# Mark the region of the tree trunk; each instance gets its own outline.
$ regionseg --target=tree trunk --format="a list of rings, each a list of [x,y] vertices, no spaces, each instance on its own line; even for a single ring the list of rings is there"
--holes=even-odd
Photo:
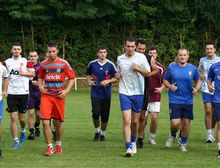
[[[31,25],[31,34],[32,46],[32,50],[35,50],[34,37],[34,28],[32,23]]]
[[[23,50],[23,54],[26,55],[25,48],[26,47],[25,44],[25,38],[23,25],[23,21],[21,19],[21,28],[22,38]]]

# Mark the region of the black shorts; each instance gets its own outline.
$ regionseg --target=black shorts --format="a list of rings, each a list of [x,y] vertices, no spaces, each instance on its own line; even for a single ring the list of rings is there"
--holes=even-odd
[[[148,88],[145,87],[144,92],[144,98],[143,103],[142,110],[146,110],[145,111],[147,110],[149,97]]]
[[[8,108],[7,110],[10,114],[10,112],[14,112],[25,113],[27,109],[28,98],[28,94],[22,95],[16,95],[8,94],[7,101]]]

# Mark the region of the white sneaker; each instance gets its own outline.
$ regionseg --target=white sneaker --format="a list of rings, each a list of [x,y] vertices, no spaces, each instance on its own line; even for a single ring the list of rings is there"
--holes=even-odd
[[[135,154],[137,153],[136,143],[134,141],[132,144],[132,153]]]
[[[180,151],[185,152],[187,152],[186,145],[187,144],[180,144],[179,148],[180,146]]]
[[[215,139],[212,134],[208,134],[207,137],[207,143],[212,143],[216,140]]]
[[[167,148],[171,148],[173,143],[175,139],[173,136],[170,136],[167,140],[165,144],[165,145]]]
[[[128,148],[125,153],[125,157],[129,157],[133,156],[133,153],[131,148]]]
[[[156,144],[155,139],[151,139],[150,137],[149,142],[149,144],[154,145],[158,144],[157,143]]]

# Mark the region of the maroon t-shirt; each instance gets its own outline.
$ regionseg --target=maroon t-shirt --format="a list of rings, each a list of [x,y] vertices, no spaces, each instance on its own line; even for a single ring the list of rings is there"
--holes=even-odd
[[[149,102],[160,102],[161,96],[161,94],[159,93],[155,93],[155,88],[161,87],[163,80],[163,78],[165,70],[164,66],[162,65],[158,62],[156,62],[156,65],[159,70],[160,71],[156,74],[150,77],[149,78]]]

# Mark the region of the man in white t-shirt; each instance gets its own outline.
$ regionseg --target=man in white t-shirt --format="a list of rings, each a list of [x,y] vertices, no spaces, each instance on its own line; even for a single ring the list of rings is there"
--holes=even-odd
[[[119,96],[121,109],[123,117],[123,130],[125,142],[126,150],[125,156],[128,157],[132,156],[133,154],[137,152],[136,147],[136,142],[135,144],[139,123],[139,118],[141,110],[143,104],[144,90],[144,76],[150,76],[150,67],[148,62],[145,56],[141,53],[135,52],[136,45],[135,44],[135,40],[129,37],[125,42],[125,53],[118,57],[117,59],[118,75],[116,75],[119,80]]]
[[[10,114],[10,121],[11,119],[10,125],[12,137],[14,141],[13,146],[14,149],[19,149],[20,145],[18,137],[18,125],[17,120],[19,117],[21,127],[20,142],[24,142],[26,141],[25,130],[26,122],[25,113],[27,109],[27,105],[29,92],[29,78],[34,76],[34,68],[32,63],[27,61],[27,59],[22,57],[21,56],[22,49],[20,43],[16,42],[17,43],[14,43],[11,50],[12,54],[12,58],[7,59],[4,63],[8,71],[9,75],[7,104],[8,106],[8,111]]]
[[[0,160],[4,159],[3,158],[2,154],[1,145],[2,141],[1,143],[2,134],[1,125],[3,114],[4,109],[3,106],[4,106],[3,103],[3,97],[6,97],[7,95],[7,86],[6,88],[8,80],[7,77],[8,79],[8,74],[6,69],[2,64],[0,61]]]

